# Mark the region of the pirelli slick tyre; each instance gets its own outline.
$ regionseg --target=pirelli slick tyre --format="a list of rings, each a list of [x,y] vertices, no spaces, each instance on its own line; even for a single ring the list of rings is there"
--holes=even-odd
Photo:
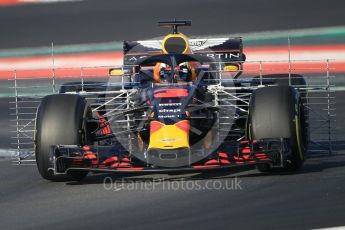
[[[54,175],[53,171],[47,169],[52,168],[52,160],[50,154],[50,149],[52,145],[83,145],[87,143],[87,135],[85,122],[85,118],[91,114],[90,108],[84,98],[78,95],[66,94],[58,94],[56,95],[51,95],[44,97],[38,109],[36,119],[35,146],[36,160],[39,173],[45,179],[54,181],[69,180],[81,180],[86,176],[87,172],[72,171],[66,176]]]
[[[252,95],[250,100],[248,121],[247,122],[247,133],[249,140],[279,139],[283,138],[288,141],[286,143],[291,151],[284,165],[283,170],[292,171],[300,169],[304,163],[307,146],[307,139],[305,133],[305,125],[306,125],[303,107],[299,94],[293,87],[287,86],[271,86],[257,89]],[[259,165],[258,169],[262,171],[270,171],[270,168],[266,165]]]

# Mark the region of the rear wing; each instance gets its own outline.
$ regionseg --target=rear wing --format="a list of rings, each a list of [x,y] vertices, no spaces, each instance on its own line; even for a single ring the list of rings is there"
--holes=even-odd
[[[191,50],[194,54],[204,55],[215,58],[217,61],[224,62],[241,62],[245,61],[245,56],[243,53],[243,46],[241,38],[207,38],[205,39],[189,39],[189,46]],[[163,53],[162,52],[162,40],[144,40],[142,41],[124,41],[123,46],[124,61],[124,65],[132,65],[136,60],[140,58]]]

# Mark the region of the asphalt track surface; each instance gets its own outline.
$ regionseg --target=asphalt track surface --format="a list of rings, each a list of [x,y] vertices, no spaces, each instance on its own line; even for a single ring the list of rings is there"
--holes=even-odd
[[[265,229],[269,228],[290,229],[306,229],[339,226],[345,226],[345,148],[342,131],[345,127],[345,121],[341,118],[345,116],[345,92],[337,92],[337,112],[338,120],[336,126],[340,132],[335,137],[335,150],[332,155],[310,157],[301,171],[293,174],[276,173],[272,175],[260,173],[254,169],[244,172],[233,170],[197,174],[167,175],[137,175],[91,174],[83,182],[48,182],[41,178],[35,166],[13,166],[9,160],[0,160],[0,221],[2,229],[98,229],[102,228],[131,229],[207,229],[214,228]],[[5,110],[9,99],[1,99],[1,109]],[[3,119],[8,119],[8,115],[1,118],[3,128],[7,126]],[[7,138],[5,133],[1,132],[1,138]]]
[[[0,162],[1,172],[0,177],[1,181],[0,200],[1,210],[0,217],[2,229],[212,229],[306,229],[337,226],[344,226],[345,216],[344,210],[345,188],[345,157],[332,157],[309,160],[301,173],[286,175],[282,174],[270,175],[261,174],[253,170],[246,173],[236,174],[232,171],[185,176],[182,180],[179,176],[166,176],[166,182],[158,182],[153,186],[150,177],[143,176],[134,178],[127,177],[123,181],[112,174],[111,179],[106,179],[107,183],[104,187],[103,182],[108,175],[100,175],[90,176],[81,183],[68,182],[64,183],[51,183],[40,178],[36,169],[30,166],[17,168],[6,162]],[[228,185],[229,190],[194,189],[190,190],[182,188],[197,188],[197,184],[202,188],[211,188],[214,181],[224,186]],[[232,190],[230,185],[236,181],[240,184]],[[120,180],[115,185],[109,182],[116,179]]]
[[[239,0],[235,1],[221,0],[176,0],[172,1],[152,0],[139,1],[135,0],[118,1],[108,0],[86,0],[81,2],[32,5],[0,8],[0,26],[1,30],[0,43],[0,49],[36,46],[48,46],[53,42],[57,45],[78,43],[100,42],[145,39],[163,35],[167,31],[158,28],[156,23],[160,20],[175,19],[192,19],[193,23],[192,28],[184,29],[188,34],[199,35],[222,34],[293,29],[344,25],[344,18],[345,0],[315,0],[311,1],[303,0],[286,0],[282,1],[272,0]]]
[[[268,175],[252,170],[246,172],[230,171],[188,175],[124,176],[123,180],[115,175],[91,175],[81,183],[69,182],[52,183],[42,179],[34,166],[14,166],[7,160],[0,161],[0,229],[178,229],[237,229],[306,229],[339,226],[345,226],[345,159],[344,136],[342,132],[345,127],[345,104],[344,100],[345,92],[337,92],[337,142],[338,146],[333,156],[327,156],[310,158],[301,172],[294,174],[280,174]],[[182,18],[192,18],[195,25],[191,30],[195,34],[225,33],[326,26],[342,25],[345,1],[269,1],[241,1],[229,3],[225,1],[174,1],[174,5],[157,7],[158,2],[165,5],[167,1],[152,1],[155,5],[141,2],[128,1],[114,4],[113,1],[90,1],[82,3],[62,3],[58,5],[26,6],[0,9],[1,48],[44,45],[52,40],[66,44],[151,37],[160,32],[155,26],[157,19]],[[0,100],[0,148],[7,148],[9,143],[8,108],[8,99],[4,98]],[[236,180],[241,185],[235,189],[216,189],[217,185],[228,186]],[[102,184],[107,176],[113,181],[118,180],[116,184],[110,183]],[[152,184],[152,177],[158,179],[164,177],[165,181]],[[183,10],[187,7],[195,10]]]

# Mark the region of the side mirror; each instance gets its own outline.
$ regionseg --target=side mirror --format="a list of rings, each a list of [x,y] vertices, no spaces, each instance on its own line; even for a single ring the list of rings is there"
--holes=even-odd
[[[113,68],[109,69],[109,76],[120,76],[127,75],[131,74],[131,69],[121,68]]]
[[[223,68],[223,71],[226,72],[235,72],[240,70],[240,66],[236,64],[227,64],[229,65],[225,65]]]

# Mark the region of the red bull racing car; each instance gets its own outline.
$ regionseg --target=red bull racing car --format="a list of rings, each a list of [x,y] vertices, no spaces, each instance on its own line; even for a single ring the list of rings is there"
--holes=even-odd
[[[190,21],[175,21],[159,22],[160,26],[172,28],[172,33],[156,40],[124,42],[124,65],[120,68],[109,69],[109,82],[79,82],[67,83],[60,88],[60,93],[44,97],[37,111],[35,134],[35,150],[38,169],[43,178],[50,180],[58,180],[69,178],[79,180],[85,177],[88,172],[141,173],[170,173],[221,169],[255,164],[259,170],[268,172],[277,167],[286,171],[297,170],[303,165],[308,144],[308,134],[307,113],[304,109],[306,91],[296,86],[305,86],[305,80],[301,75],[291,74],[274,74],[264,77],[242,78],[244,58],[241,38],[189,39],[178,31],[178,27],[191,25]]]

